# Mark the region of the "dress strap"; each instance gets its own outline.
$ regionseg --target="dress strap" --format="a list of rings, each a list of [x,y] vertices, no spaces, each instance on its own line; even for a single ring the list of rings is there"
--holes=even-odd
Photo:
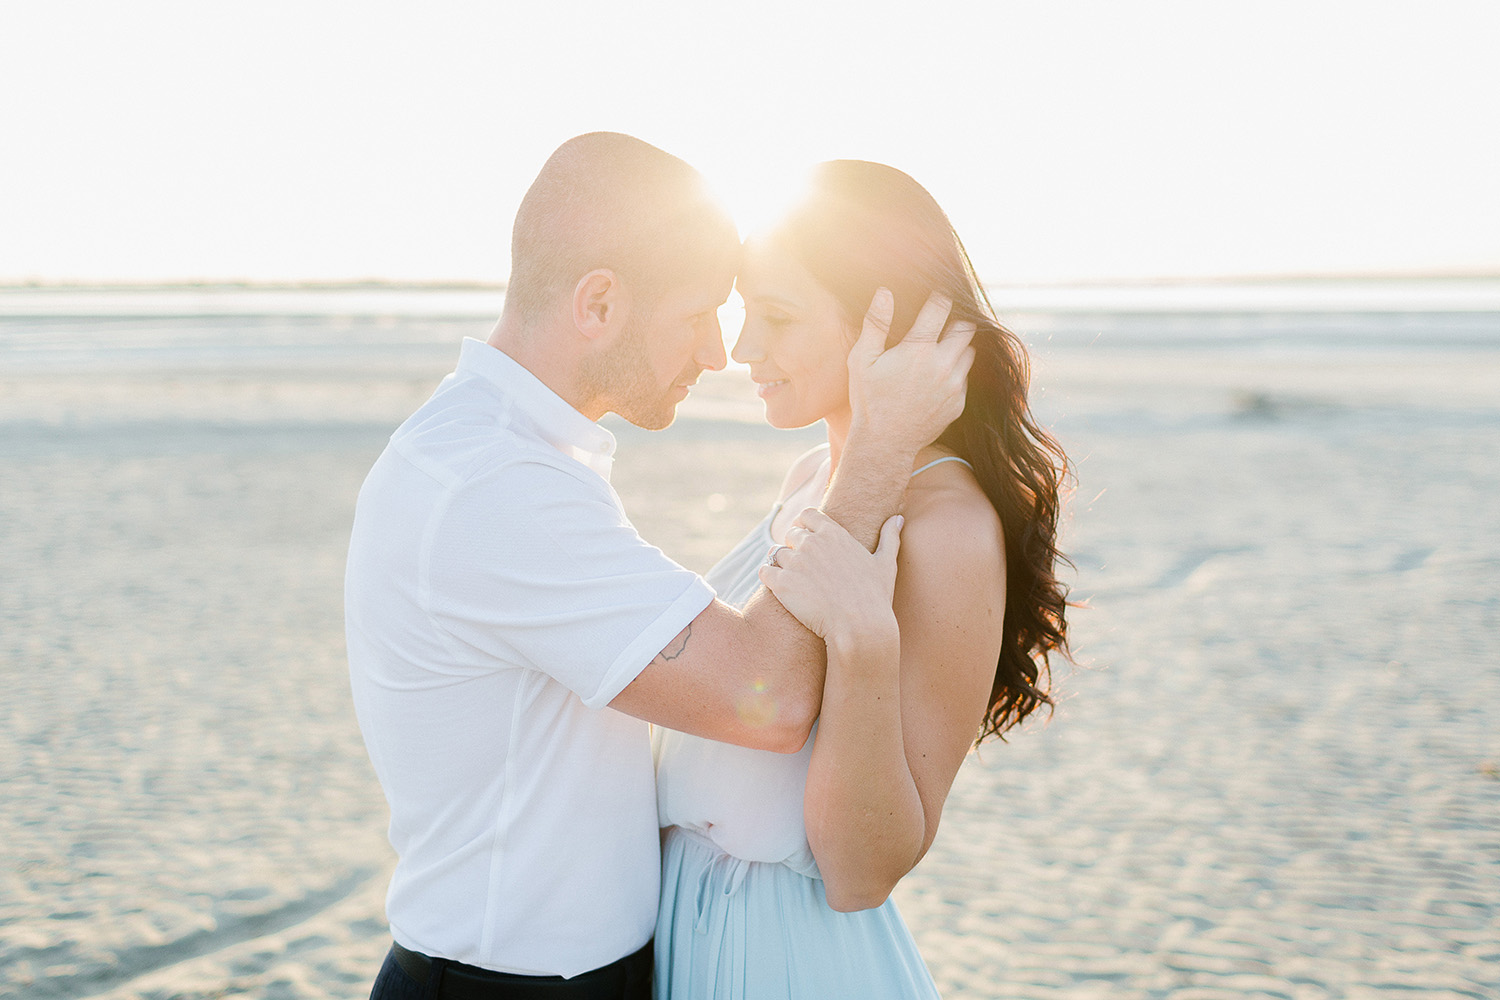
[[[959,462],[972,469],[972,465],[964,459],[958,456],[944,456],[926,464],[913,471],[910,476],[913,478],[923,472],[939,464],[946,462]]]

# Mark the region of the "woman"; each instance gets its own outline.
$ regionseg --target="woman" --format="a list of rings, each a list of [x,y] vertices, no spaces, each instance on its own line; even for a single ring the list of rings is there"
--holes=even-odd
[[[1054,574],[1063,452],[1028,412],[1028,362],[1020,340],[998,324],[955,231],[930,195],[903,172],[875,163],[837,160],[818,167],[808,196],[775,231],[749,241],[738,287],[747,315],[732,357],[750,367],[771,424],[788,429],[825,420],[829,442],[793,463],[772,513],[708,574],[723,600],[743,604],[762,581],[829,646],[821,719],[800,753],[778,756],[664,731],[658,738],[659,807],[664,828],[663,890],[656,942],[656,995],[663,1000],[936,996],[936,989],[888,893],[926,853],[958,767],[977,739],[998,735],[1047,703],[1047,654],[1066,651],[1065,592]],[[919,456],[910,481],[898,554],[891,524],[874,556],[815,510],[835,468],[852,418],[846,360],[868,303],[882,286],[895,294],[897,332],[906,328],[931,291],[952,299],[951,322],[977,325],[965,413]]]

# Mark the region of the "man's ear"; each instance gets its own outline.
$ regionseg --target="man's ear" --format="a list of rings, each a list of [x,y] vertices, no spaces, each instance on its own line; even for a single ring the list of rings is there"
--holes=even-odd
[[[587,338],[593,340],[606,337],[620,327],[629,308],[622,282],[616,273],[608,269],[596,269],[585,274],[575,286],[572,304],[573,320],[580,333]]]

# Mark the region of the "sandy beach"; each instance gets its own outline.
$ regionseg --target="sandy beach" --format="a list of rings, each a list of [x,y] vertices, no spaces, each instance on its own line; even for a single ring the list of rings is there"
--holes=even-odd
[[[1153,339],[1151,318],[1017,321],[1036,349],[1036,405],[1078,464],[1064,544],[1074,561],[1076,668],[1059,666],[1060,706],[1052,719],[985,746],[960,772],[935,848],[895,894],[948,1000],[1248,1000],[1492,1000],[1500,995],[1500,338],[1500,313],[1457,317],[1280,320],[1252,335],[1193,341],[1191,315],[1156,323],[1179,334]],[[0,803],[0,997],[339,1000],[364,996],[385,947],[386,812],[352,717],[344,658],[341,580],[354,494],[387,435],[453,364],[459,338],[488,331],[474,317],[346,321],[342,351],[304,351],[301,325],[328,333],[330,320],[226,318],[110,321],[0,320]],[[615,484],[641,533],[685,565],[702,572],[765,511],[789,459],[820,439],[817,430],[781,434],[759,424],[742,375],[708,376],[674,429],[655,435],[620,425]],[[243,352],[190,348],[188,330],[248,331]]]

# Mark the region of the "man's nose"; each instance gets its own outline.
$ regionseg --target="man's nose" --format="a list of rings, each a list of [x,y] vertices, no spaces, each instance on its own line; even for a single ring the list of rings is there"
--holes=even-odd
[[[722,330],[716,317],[711,322],[707,323],[703,339],[695,358],[700,365],[709,370],[720,371],[727,365]]]

